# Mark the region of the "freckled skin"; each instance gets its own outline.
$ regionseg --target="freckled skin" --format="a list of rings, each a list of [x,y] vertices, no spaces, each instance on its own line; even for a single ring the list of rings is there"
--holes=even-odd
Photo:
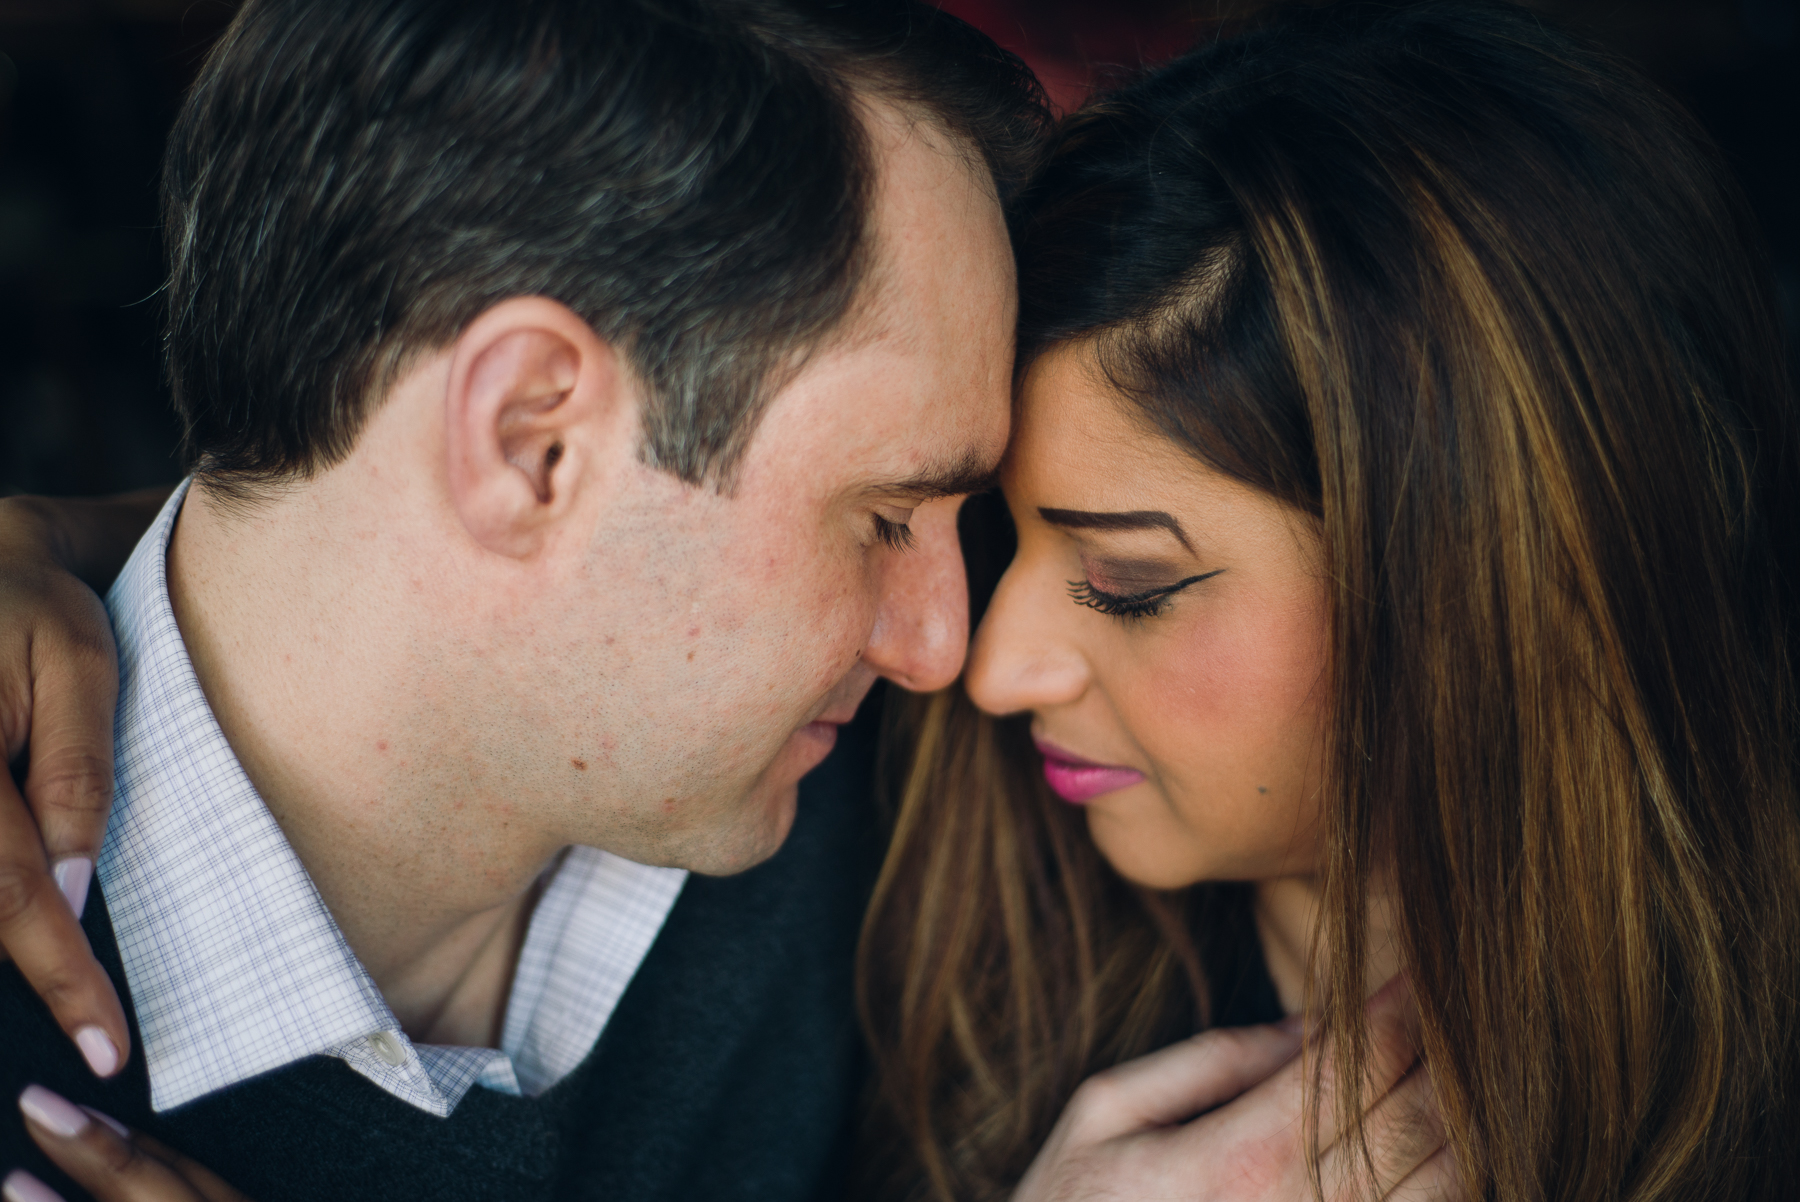
[[[824,754],[816,741],[795,733],[816,717],[846,718],[878,673],[895,674],[894,646],[934,647],[932,673],[954,675],[966,643],[966,602],[955,535],[956,500],[929,501],[910,515],[920,549],[905,555],[881,547],[861,488],[868,479],[895,479],[966,452],[997,459],[1006,431],[1011,326],[1010,262],[998,209],[957,157],[923,164],[938,176],[924,207],[979,205],[982,223],[973,244],[946,219],[922,222],[905,247],[954,301],[909,302],[905,278],[880,279],[860,337],[822,350],[766,413],[729,495],[691,487],[644,467],[629,502],[602,520],[589,569],[594,600],[553,610],[582,616],[578,628],[542,637],[565,648],[514,691],[535,718],[484,749],[484,757],[532,774],[531,756],[592,756],[602,735],[618,741],[607,762],[612,787],[628,795],[675,796],[680,805],[612,814],[613,846],[637,859],[729,873],[759,861],[778,848],[792,818],[796,780]],[[921,609],[950,616],[920,623]],[[581,740],[548,744],[553,733]],[[511,602],[531,606],[523,589]]]

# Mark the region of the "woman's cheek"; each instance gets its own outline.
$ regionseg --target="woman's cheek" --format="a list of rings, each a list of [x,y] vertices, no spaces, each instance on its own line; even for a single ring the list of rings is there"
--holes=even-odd
[[[1195,880],[1264,877],[1302,870],[1313,861],[1311,832],[1315,826],[1321,624],[1311,606],[1292,603],[1246,604],[1231,614],[1207,613],[1154,650],[1155,664],[1139,664],[1137,688],[1127,691],[1128,721],[1153,765],[1174,820],[1161,836],[1187,842],[1182,856],[1195,864]]]

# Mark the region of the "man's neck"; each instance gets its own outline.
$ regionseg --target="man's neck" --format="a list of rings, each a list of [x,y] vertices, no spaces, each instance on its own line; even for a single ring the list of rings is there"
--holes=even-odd
[[[447,750],[459,745],[445,699],[419,660],[408,599],[383,582],[392,551],[373,528],[360,540],[332,527],[329,507],[290,493],[242,512],[226,510],[197,486],[186,501],[170,544],[167,575],[174,612],[200,684],[232,749],[306,869],[350,945],[410,1036],[421,1042],[496,1046],[513,973],[543,870],[558,848],[532,835],[513,797],[499,791],[481,763],[456,763]]]

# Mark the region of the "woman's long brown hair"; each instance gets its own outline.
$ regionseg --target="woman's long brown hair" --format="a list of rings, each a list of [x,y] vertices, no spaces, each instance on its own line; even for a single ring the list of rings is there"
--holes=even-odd
[[[1024,361],[1051,344],[1086,342],[1155,436],[1317,518],[1329,566],[1333,697],[1321,920],[1310,999],[1347,1080],[1361,1080],[1366,898],[1389,879],[1439,1105],[1473,1196],[1518,1201],[1791,1197],[1800,1135],[1800,745],[1793,632],[1800,548],[1793,396],[1754,231],[1716,156],[1684,115],[1625,67],[1504,4],[1432,2],[1291,12],[1260,32],[1206,47],[1074,116],[1018,216]],[[1158,896],[1128,886],[1103,864],[1076,815],[1047,796],[1019,720],[986,719],[955,689],[904,706],[893,745],[904,760],[895,841],[864,931],[861,998],[879,1069],[879,1099],[862,1163],[876,1197],[986,1200],[1009,1192],[1081,1077],[1208,1022],[1207,944],[1218,924],[1245,922],[1228,885]],[[1346,1089],[1336,1105],[1353,1133],[1365,1099]]]

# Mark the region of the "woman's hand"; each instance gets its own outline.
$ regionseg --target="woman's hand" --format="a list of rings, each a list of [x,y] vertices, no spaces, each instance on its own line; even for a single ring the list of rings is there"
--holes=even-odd
[[[40,1086],[30,1086],[18,1100],[30,1135],[45,1155],[100,1202],[250,1202],[244,1196],[201,1165],[95,1111],[79,1107]],[[20,1169],[4,1178],[5,1202],[64,1202],[54,1190]]]
[[[1077,1200],[1149,1197],[1208,1202],[1304,1202],[1315,1198],[1305,1158],[1301,1035],[1295,1030],[1278,1026],[1215,1030],[1096,1075],[1078,1090],[1014,1194],[1011,1202],[1073,1202]],[[1459,1175],[1433,1104],[1429,1079],[1416,1054],[1416,1011],[1403,978],[1395,978],[1369,1002],[1370,1043],[1365,1124],[1376,1177],[1373,1196],[1421,1202],[1462,1198]],[[1364,1197],[1361,1157],[1339,1141],[1328,1098],[1320,1116],[1321,1169],[1327,1202]]]
[[[90,584],[103,587],[122,563],[167,490],[91,502],[12,498],[0,500],[0,743],[12,768],[25,767],[22,791],[13,772],[0,773],[0,961],[11,958],[100,1077],[122,1067],[129,1052],[127,1025],[116,991],[94,958],[78,922],[110,810],[113,777],[112,732],[119,671],[108,616]]]

